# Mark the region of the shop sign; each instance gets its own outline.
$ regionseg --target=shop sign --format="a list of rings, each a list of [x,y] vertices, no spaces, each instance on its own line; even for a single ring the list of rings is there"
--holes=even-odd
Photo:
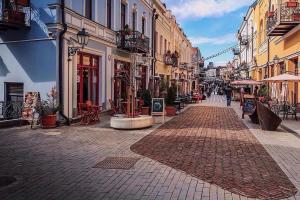
[[[152,108],[151,110],[152,116],[162,116],[163,118],[163,124],[165,120],[165,99],[163,98],[153,98],[152,101]]]

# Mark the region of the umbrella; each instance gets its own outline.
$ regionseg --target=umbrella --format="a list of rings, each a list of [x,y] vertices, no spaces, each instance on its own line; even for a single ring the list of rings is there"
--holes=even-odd
[[[268,82],[283,82],[287,81],[294,82],[300,82],[300,76],[297,76],[285,73],[286,74],[283,74],[269,78],[263,80],[263,81]]]
[[[262,83],[254,80],[237,80],[232,82],[231,81],[231,85],[259,85]]]

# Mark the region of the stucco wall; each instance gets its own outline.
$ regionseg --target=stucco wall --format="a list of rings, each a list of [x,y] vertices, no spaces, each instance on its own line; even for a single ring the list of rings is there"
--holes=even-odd
[[[13,82],[24,83],[24,93],[31,91],[37,91],[41,93],[42,98],[44,98],[46,94],[56,83],[56,61],[56,41],[42,41],[40,42],[17,43],[13,44],[0,44],[0,101],[3,101],[5,97],[4,92],[5,82]],[[32,14],[31,28],[28,30],[23,29],[17,30],[11,30],[0,32],[0,42],[4,42],[18,40],[25,40],[43,38],[48,38],[48,32],[45,23],[52,22],[54,18],[48,8],[48,4],[57,2],[54,0],[32,0]]]

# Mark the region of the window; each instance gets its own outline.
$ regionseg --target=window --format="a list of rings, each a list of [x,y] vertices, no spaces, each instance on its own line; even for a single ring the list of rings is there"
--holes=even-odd
[[[155,31],[155,36],[154,41],[155,47],[154,47],[156,52],[158,52],[159,51],[158,46],[158,33],[159,32]]]
[[[24,88],[23,83],[5,83],[5,101],[10,102],[23,102],[23,96]]]
[[[112,23],[112,0],[107,0],[107,27],[111,29]]]
[[[121,3],[121,29],[124,30],[125,29],[126,21],[126,5],[123,3]]]
[[[132,14],[132,30],[135,31],[136,29],[136,14],[135,10]]]
[[[164,47],[164,52],[166,55],[167,49],[167,40],[165,38]]]
[[[162,56],[163,52],[163,36],[160,36],[160,53]]]
[[[92,19],[92,0],[85,0],[85,17],[89,19]]]
[[[145,19],[146,18],[142,17],[142,34],[145,34]]]

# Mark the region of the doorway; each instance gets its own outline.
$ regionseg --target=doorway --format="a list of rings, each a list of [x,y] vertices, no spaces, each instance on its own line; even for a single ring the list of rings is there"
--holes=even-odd
[[[78,52],[77,63],[77,103],[86,103],[86,101],[92,101],[93,104],[98,105],[99,103],[99,57],[94,55],[89,54],[80,52],[79,54]]]

